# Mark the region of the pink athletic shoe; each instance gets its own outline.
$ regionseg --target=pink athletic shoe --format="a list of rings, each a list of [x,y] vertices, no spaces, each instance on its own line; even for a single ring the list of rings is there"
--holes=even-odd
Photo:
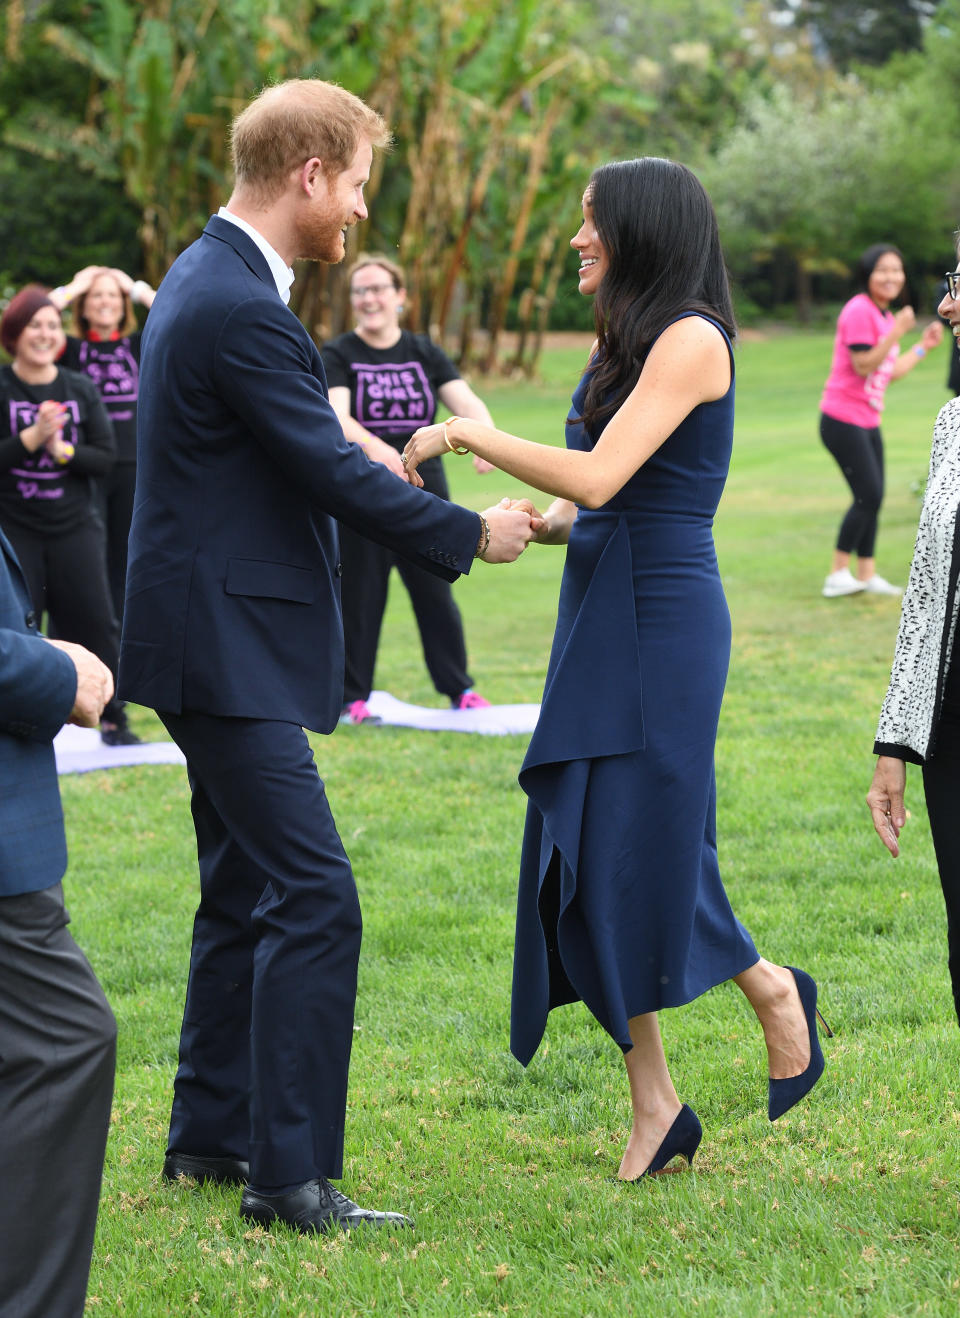
[[[341,712],[339,722],[354,725],[364,724],[377,725],[382,723],[382,719],[371,711],[366,701],[362,700],[356,700],[344,706]]]
[[[461,694],[458,698],[452,701],[452,707],[456,710],[467,710],[491,707],[491,703],[483,697],[474,691],[468,689]]]

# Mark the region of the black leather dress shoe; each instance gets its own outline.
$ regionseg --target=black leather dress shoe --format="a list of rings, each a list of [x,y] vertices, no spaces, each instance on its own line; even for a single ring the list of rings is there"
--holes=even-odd
[[[244,1189],[241,1199],[240,1212],[242,1217],[268,1227],[276,1221],[281,1221],[303,1233],[322,1232],[339,1229],[350,1230],[360,1226],[391,1227],[413,1227],[413,1220],[398,1213],[383,1212],[361,1208],[336,1189],[325,1178],[309,1181],[295,1190],[285,1194],[275,1195],[260,1194],[248,1188]]]
[[[249,1179],[249,1162],[237,1158],[193,1155],[172,1151],[165,1156],[162,1173],[164,1180],[175,1181],[182,1176],[190,1177],[200,1183],[211,1182],[222,1184],[239,1184],[246,1185]]]

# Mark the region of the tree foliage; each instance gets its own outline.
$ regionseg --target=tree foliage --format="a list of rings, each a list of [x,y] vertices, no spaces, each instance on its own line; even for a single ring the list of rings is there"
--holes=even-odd
[[[792,286],[802,314],[807,312],[815,275],[846,273],[865,246],[880,240],[897,243],[914,273],[941,269],[951,250],[950,236],[960,214],[960,187],[955,166],[955,145],[960,134],[960,105],[955,97],[953,62],[958,26],[955,0],[940,9],[940,22],[927,28],[922,51],[898,55],[873,77],[849,75],[811,92],[782,86],[752,95],[738,124],[702,171],[717,206],[730,264],[736,277],[748,287],[758,285],[757,272],[765,272],[771,301]]]
[[[368,192],[372,220],[350,234],[350,243],[396,251],[409,272],[411,323],[445,335],[458,352],[493,367],[508,325],[521,333],[509,367],[530,370],[553,306],[565,317],[581,315],[567,246],[589,170],[606,159],[645,154],[672,155],[700,168],[717,198],[734,267],[744,279],[798,280],[801,301],[820,270],[842,268],[865,235],[886,232],[919,258],[956,220],[955,172],[948,162],[957,127],[952,65],[959,0],[945,0],[930,19],[931,3],[885,0],[868,7],[803,0],[554,0],[353,0],[348,10],[314,0],[7,0],[0,9],[5,60],[0,72],[0,132],[8,150],[0,180],[18,215],[0,215],[0,238],[13,276],[50,278],[90,259],[125,262],[156,281],[230,191],[227,132],[231,118],[263,84],[288,77],[315,76],[340,82],[380,109],[395,131],[396,150],[378,159]],[[342,270],[318,265],[297,274],[296,309],[318,338],[341,330],[349,313]],[[140,260],[129,258],[133,222],[139,231]],[[882,58],[878,70],[853,61]]]
[[[854,64],[884,65],[895,52],[921,49],[923,42],[924,23],[931,18],[937,7],[935,0],[873,0],[869,5],[856,0],[801,0],[796,7],[796,21],[810,23],[835,67],[845,72]]]
[[[36,4],[28,42],[15,5],[5,5],[6,37],[17,68],[3,76],[11,86],[35,56],[64,82],[64,95],[15,98],[2,130],[7,145],[120,186],[139,212],[144,273],[155,281],[230,190],[226,142],[229,120],[261,85],[288,76],[320,76],[348,86],[380,109],[395,128],[398,152],[387,166],[382,160],[368,190],[376,219],[364,236],[397,249],[410,270],[414,319],[444,328],[457,305],[475,322],[485,317],[494,343],[523,276],[537,270],[549,282],[552,252],[543,255],[546,231],[559,243],[553,222],[558,200],[550,191],[562,187],[572,222],[577,194],[570,180],[585,169],[567,147],[612,76],[602,57],[584,55],[575,36],[582,28],[583,4],[562,0],[546,20],[536,0],[444,0],[428,5],[416,0],[355,0],[346,26],[341,9],[303,0],[145,0],[103,0],[91,6]],[[300,313],[321,334],[339,329],[346,307],[339,273],[313,269],[297,285]]]

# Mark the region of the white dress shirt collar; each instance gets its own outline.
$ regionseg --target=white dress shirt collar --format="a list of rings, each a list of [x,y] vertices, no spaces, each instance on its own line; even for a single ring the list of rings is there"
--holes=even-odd
[[[289,304],[290,290],[295,277],[294,272],[266,239],[253,226],[224,207],[219,207],[218,216],[234,224],[247,234],[256,245],[266,259],[281,299],[285,304]]]

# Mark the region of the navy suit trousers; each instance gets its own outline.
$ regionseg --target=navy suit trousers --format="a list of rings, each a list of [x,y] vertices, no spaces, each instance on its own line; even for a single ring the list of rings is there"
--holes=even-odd
[[[186,1153],[249,1158],[253,1186],[269,1189],[342,1174],[343,1133],[362,921],[355,883],[304,730],[291,723],[184,713],[159,715],[186,756],[198,850],[201,897],[196,915],[168,1147]]]
[[[0,898],[0,1318],[82,1318],[90,1268],[113,1090],[117,1031],[114,1017],[91,967],[70,934],[61,883],[42,890]]]

